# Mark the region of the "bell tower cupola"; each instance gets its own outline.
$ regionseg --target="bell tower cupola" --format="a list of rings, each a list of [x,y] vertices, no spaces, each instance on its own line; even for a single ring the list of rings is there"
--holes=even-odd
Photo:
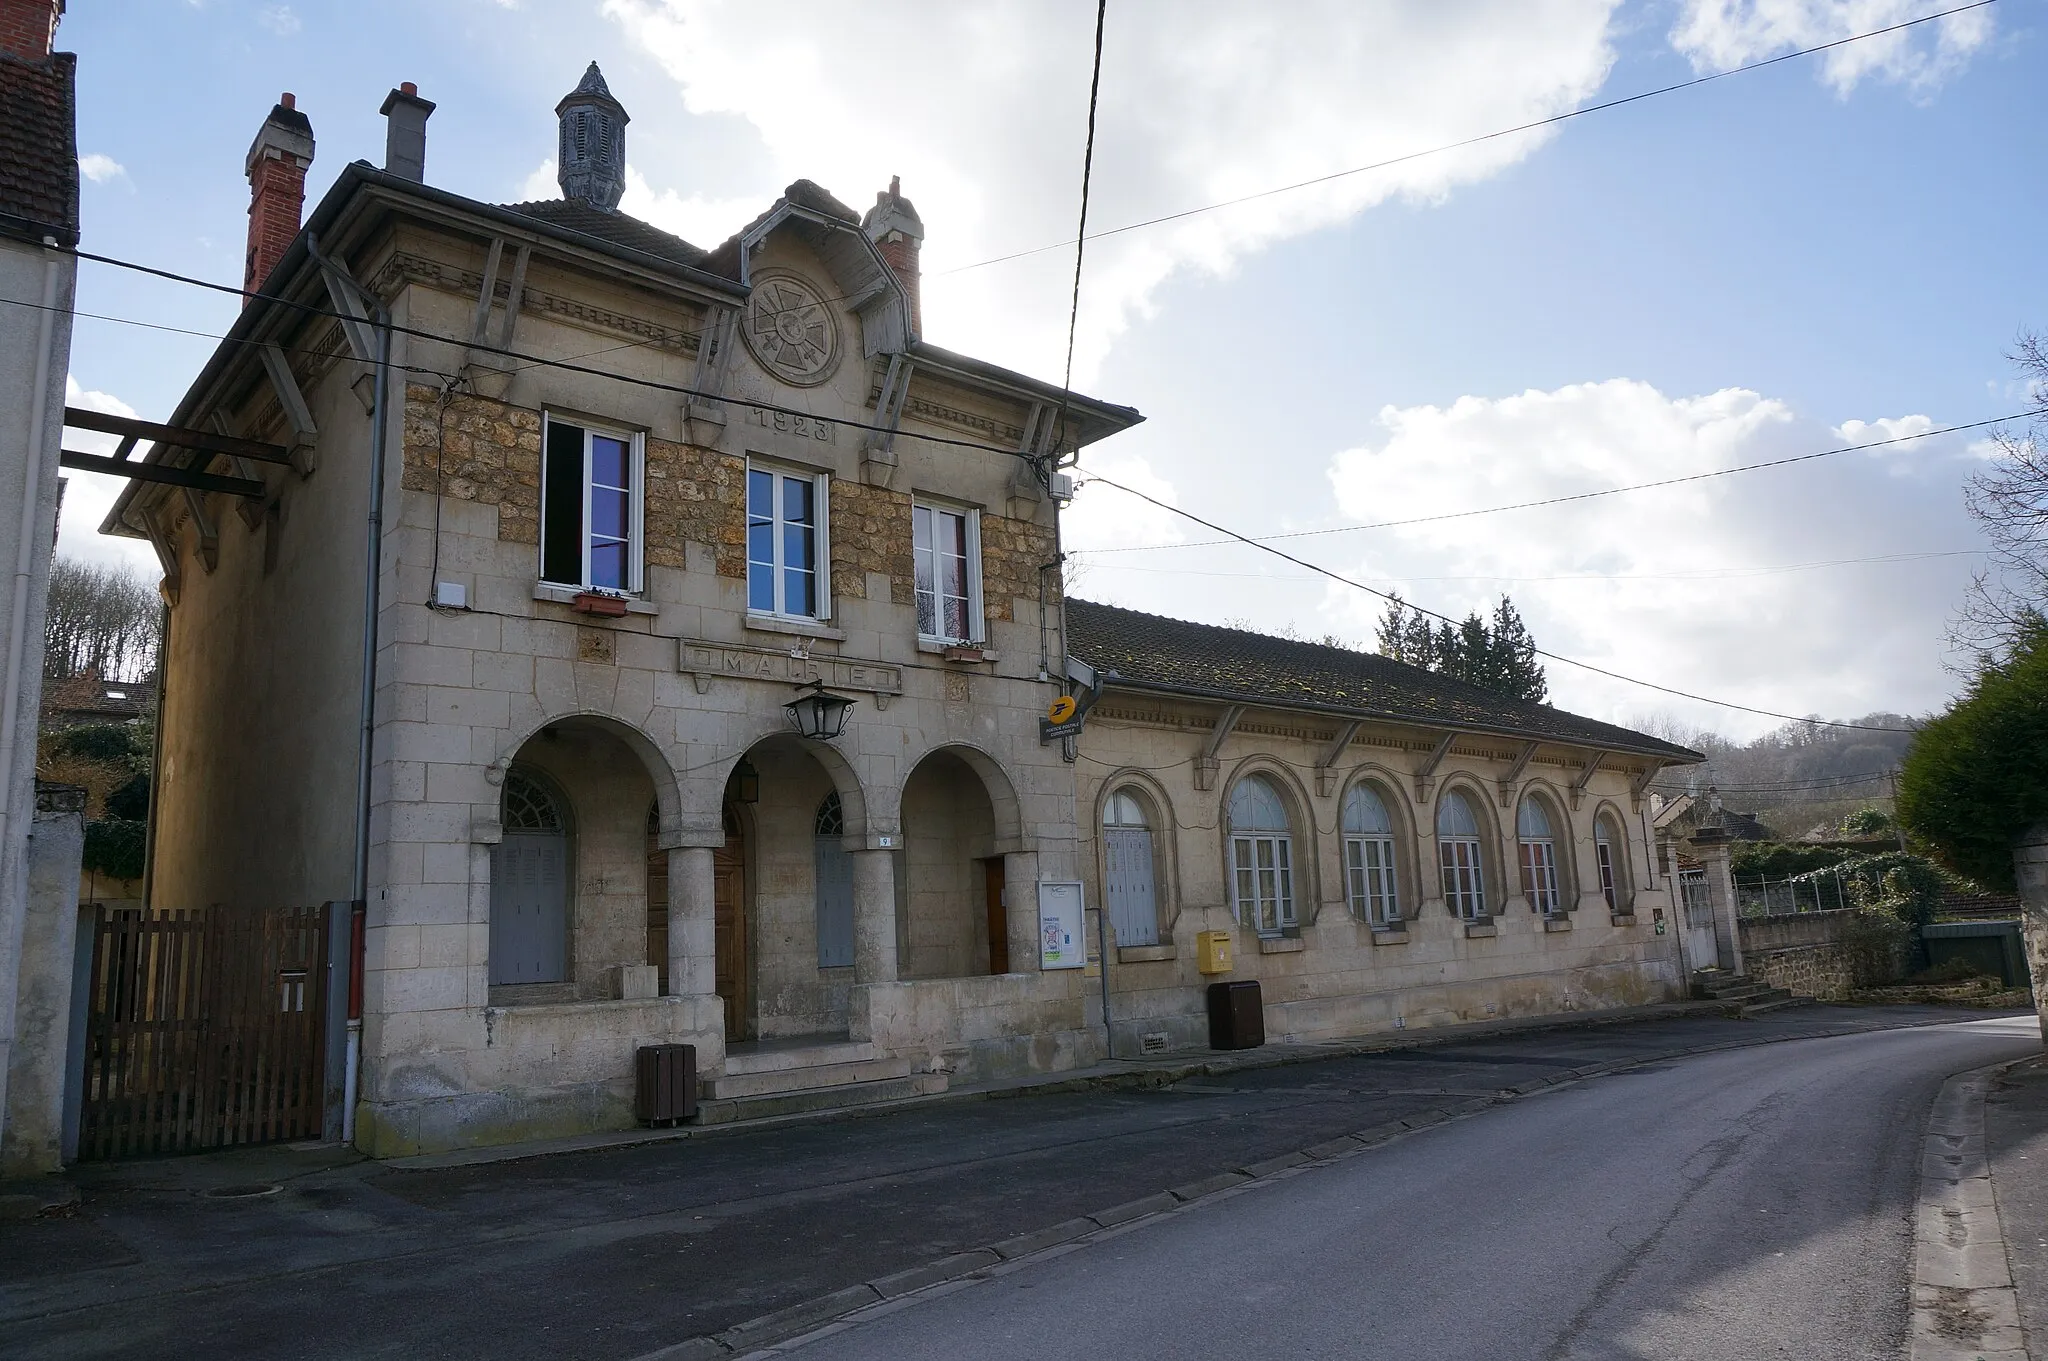
[[[615,212],[625,187],[625,130],[630,118],[611,94],[594,60],[573,92],[563,98],[556,110],[559,121],[558,178],[565,198],[579,200],[605,212]]]

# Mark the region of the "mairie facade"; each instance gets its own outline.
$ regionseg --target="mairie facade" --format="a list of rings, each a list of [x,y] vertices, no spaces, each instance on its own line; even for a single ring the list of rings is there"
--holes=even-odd
[[[348,900],[362,903],[349,1132],[381,1156],[630,1125],[634,1050],[652,1043],[694,1044],[711,1119],[916,1093],[1200,1041],[1203,997],[1194,933],[1232,931],[1235,977],[1261,978],[1274,1033],[1305,1037],[1658,999],[1681,988],[1675,956],[1648,922],[1666,900],[1645,845],[1640,796],[1649,774],[1692,753],[1539,706],[1511,706],[1379,659],[1325,648],[1276,671],[1261,648],[1297,646],[1062,599],[1059,568],[1060,466],[1140,415],[935,346],[921,336],[918,213],[893,184],[862,214],[801,180],[734,238],[707,252],[618,212],[627,118],[594,66],[559,108],[562,200],[491,206],[426,182],[427,100],[392,90],[385,168],[353,162],[301,223],[313,129],[287,96],[250,147],[252,301],[173,419],[290,450],[287,464],[193,463],[260,484],[260,496],[136,484],[104,526],[156,544],[171,604],[148,892],[152,907],[221,909]],[[1047,706],[1082,680],[1093,706],[1077,739],[1042,736]],[[1048,942],[1040,906],[1050,892],[1086,905],[1063,942]],[[371,534],[377,543],[370,704],[362,640]],[[1181,682],[1238,647],[1230,677]],[[820,697],[853,703],[804,734]]]

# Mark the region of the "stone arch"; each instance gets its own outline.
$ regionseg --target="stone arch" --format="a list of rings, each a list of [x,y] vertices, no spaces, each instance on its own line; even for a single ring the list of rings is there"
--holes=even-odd
[[[507,771],[527,744],[550,728],[572,723],[587,724],[604,730],[625,744],[639,759],[654,786],[656,808],[662,826],[672,826],[681,809],[680,785],[674,768],[661,746],[636,726],[607,713],[591,710],[571,710],[550,716],[508,736],[485,771],[486,779],[495,792],[501,788]]]
[[[1293,866],[1293,894],[1298,923],[1304,927],[1314,923],[1320,905],[1321,845],[1314,804],[1296,769],[1280,759],[1257,752],[1236,762],[1225,778],[1218,781],[1217,826],[1227,900],[1235,906],[1236,894],[1229,812],[1231,795],[1241,781],[1253,775],[1264,779],[1281,798],[1296,850]]]
[[[1525,781],[1519,788],[1504,831],[1504,840],[1513,849],[1515,871],[1511,886],[1526,899],[1530,897],[1523,860],[1521,825],[1523,804],[1528,801],[1541,810],[1544,821],[1549,827],[1554,856],[1558,898],[1557,911],[1567,914],[1575,910],[1582,881],[1579,860],[1579,843],[1566,800],[1549,780],[1537,778]],[[1534,911],[1535,903],[1529,900],[1528,904]]]
[[[1024,967],[1037,920],[1026,903],[1011,912],[1008,897],[1012,861],[1024,850],[1018,799],[1009,777],[988,754],[968,744],[948,743],[929,748],[912,762],[893,793],[900,834],[897,838],[897,949],[900,977],[907,979],[959,978],[1005,973]]]
[[[1592,891],[1601,891],[1597,845],[1600,828],[1604,822],[1610,826],[1609,836],[1614,861],[1613,870],[1616,893],[1615,911],[1632,912],[1634,895],[1643,885],[1638,866],[1647,862],[1630,833],[1630,821],[1614,801],[1603,798],[1594,804],[1589,825],[1589,843],[1593,848],[1593,878],[1590,882]]]
[[[937,744],[903,762],[903,778],[892,792],[894,806],[886,811],[895,820],[900,820],[902,787],[919,766],[934,755],[944,753],[961,760],[978,776],[990,802],[994,818],[996,854],[1025,850],[1025,830],[1021,804],[1014,782],[1000,761],[982,748],[972,743],[950,741]],[[873,815],[878,821],[883,818],[881,791],[877,790]]]

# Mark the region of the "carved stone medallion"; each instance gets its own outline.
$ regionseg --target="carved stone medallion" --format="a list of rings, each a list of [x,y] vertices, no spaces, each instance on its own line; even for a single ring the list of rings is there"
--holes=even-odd
[[[841,349],[837,318],[809,281],[796,274],[777,271],[761,271],[753,274],[753,290],[746,304],[742,330],[746,344],[758,362],[773,375],[794,386],[813,386],[828,380],[836,367]]]

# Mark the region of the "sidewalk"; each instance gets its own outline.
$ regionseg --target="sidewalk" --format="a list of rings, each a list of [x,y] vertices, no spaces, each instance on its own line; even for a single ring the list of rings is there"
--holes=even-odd
[[[1985,1133],[1992,1182],[2028,1353],[2034,1361],[2048,1361],[2048,1055],[2014,1066],[2001,1077],[1985,1099]]]

